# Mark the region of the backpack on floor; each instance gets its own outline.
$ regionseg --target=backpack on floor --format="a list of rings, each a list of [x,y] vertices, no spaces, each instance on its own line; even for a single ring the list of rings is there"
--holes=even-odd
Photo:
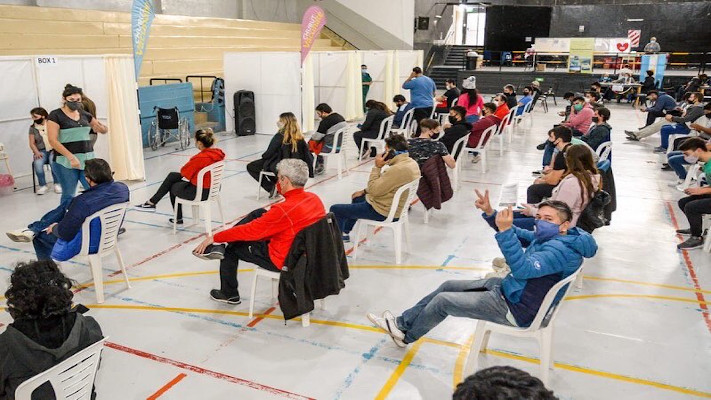
[[[581,229],[582,229],[591,234],[594,230],[607,224],[604,211],[606,205],[610,203],[611,197],[609,193],[603,190],[598,190],[593,196],[590,201],[580,214],[576,226]]]

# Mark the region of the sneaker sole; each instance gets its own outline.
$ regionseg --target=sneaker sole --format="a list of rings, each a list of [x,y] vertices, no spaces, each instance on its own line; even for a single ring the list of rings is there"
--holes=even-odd
[[[206,260],[220,260],[224,259],[224,255],[220,253],[213,253],[201,254],[193,253],[194,256],[201,259]]]
[[[133,207],[133,210],[141,212],[156,212],[156,208],[149,208]]]
[[[7,236],[14,242],[29,243],[33,240],[23,235],[16,235],[9,232],[6,232]]]
[[[228,300],[224,299],[220,299],[216,298],[211,295],[210,298],[214,301],[226,304],[234,305],[238,305],[241,304],[241,300],[233,301]]]
[[[703,243],[698,245],[689,247],[678,247],[679,250],[688,250],[697,249],[703,247]]]

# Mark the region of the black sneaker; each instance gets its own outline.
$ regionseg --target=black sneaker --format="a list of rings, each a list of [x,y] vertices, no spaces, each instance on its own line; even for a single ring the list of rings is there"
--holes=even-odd
[[[661,167],[661,170],[664,171],[670,171],[674,169],[669,165],[670,164],[665,163],[663,163]]]
[[[314,174],[317,175],[321,175],[325,172],[325,168],[324,164],[317,164],[315,169],[314,170]]]
[[[156,210],[156,205],[149,203],[150,202],[145,202],[145,203],[134,206],[134,209],[138,211],[149,212],[155,212]]]
[[[543,174],[543,170],[534,170],[536,171],[532,171],[532,175],[535,176],[542,176]]]
[[[210,297],[215,301],[232,305],[237,305],[241,303],[239,294],[233,296],[229,296],[225,295],[222,291],[217,289],[210,290]]]
[[[688,229],[682,229],[676,230],[677,235],[678,234],[685,235],[690,235],[691,233],[690,228],[686,228]]]
[[[127,231],[126,230],[124,227],[120,227],[118,231],[118,235],[122,235],[123,234]]]
[[[536,146],[537,150],[544,150],[546,146],[547,143],[545,142],[540,144]]]
[[[700,237],[691,236],[685,241],[677,246],[679,250],[687,250],[694,249],[702,247],[704,243],[704,238]]]
[[[213,245],[208,246],[202,254],[197,253],[193,252],[193,255],[201,259],[206,260],[220,260],[224,259],[225,245]]]
[[[176,223],[178,225],[182,225],[183,223],[183,219],[178,219]],[[174,219],[172,218],[170,218],[169,221],[172,225],[174,223]]]

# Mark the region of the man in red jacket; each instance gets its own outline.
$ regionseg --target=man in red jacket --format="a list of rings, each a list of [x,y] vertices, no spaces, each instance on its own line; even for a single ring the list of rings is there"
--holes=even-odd
[[[235,305],[241,303],[238,288],[237,273],[239,260],[251,263],[270,271],[279,272],[282,268],[293,241],[300,231],[325,217],[326,212],[323,204],[317,195],[304,191],[304,187],[309,177],[309,167],[304,161],[297,159],[284,159],[277,164],[277,191],[285,197],[285,202],[272,205],[269,210],[257,209],[249,214],[232,228],[216,233],[214,237],[208,237],[193,250],[193,255],[203,259],[220,259],[220,271],[221,287],[210,291],[211,298],[216,301]],[[228,243],[218,245],[213,243]]]
[[[483,117],[473,124],[470,136],[469,137],[467,147],[476,148],[479,144],[479,142],[484,131],[494,125],[498,125],[501,121],[495,114],[497,108],[494,103],[488,102],[490,103],[485,103],[482,109],[483,113]],[[482,146],[491,138],[491,134],[487,137],[483,139]],[[475,155],[474,162],[478,161],[478,155]]]

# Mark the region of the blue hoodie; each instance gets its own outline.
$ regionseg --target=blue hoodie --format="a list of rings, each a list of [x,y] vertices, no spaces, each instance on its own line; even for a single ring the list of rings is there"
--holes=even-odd
[[[511,271],[502,281],[502,290],[510,310],[518,325],[522,327],[529,326],[535,317],[545,296],[553,285],[578,270],[583,261],[583,257],[589,258],[595,255],[597,250],[597,244],[591,235],[577,228],[570,228],[565,235],[559,235],[541,243],[535,240],[534,232],[514,227],[505,231],[497,233],[495,237]],[[522,240],[531,244],[524,250],[521,244]],[[556,299],[557,303],[563,295],[559,295]]]

